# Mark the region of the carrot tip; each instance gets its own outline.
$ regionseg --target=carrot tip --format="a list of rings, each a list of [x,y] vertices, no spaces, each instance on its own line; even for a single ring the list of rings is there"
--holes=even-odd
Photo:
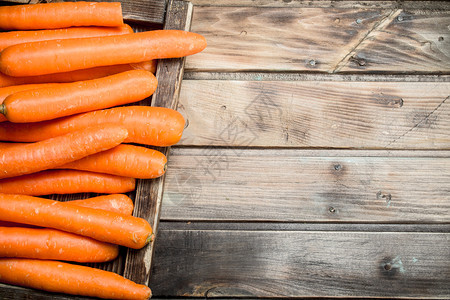
[[[6,108],[5,104],[1,104],[0,107],[0,113],[4,115],[6,115]]]
[[[146,241],[147,244],[153,241],[154,240],[154,236],[156,236],[152,233],[153,234],[149,235]]]
[[[167,167],[167,163],[165,163],[163,169],[164,172],[166,172],[168,165]]]

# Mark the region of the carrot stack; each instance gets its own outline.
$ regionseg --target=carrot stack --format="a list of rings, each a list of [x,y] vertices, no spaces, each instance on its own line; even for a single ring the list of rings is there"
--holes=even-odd
[[[186,122],[180,113],[173,109],[140,105],[140,101],[148,98],[156,91],[158,83],[155,75],[157,59],[182,57],[200,52],[206,47],[205,38],[199,34],[177,30],[159,30],[135,33],[123,20],[120,2],[59,2],[0,7],[0,54],[0,282],[49,291],[110,299],[148,299],[152,293],[146,285],[137,284],[119,275],[78,264],[111,261],[119,255],[119,246],[140,249],[146,246],[154,237],[153,230],[147,220],[132,215],[134,207],[133,201],[123,193],[135,191],[136,179],[153,179],[164,175],[168,160],[164,154],[147,146],[167,147],[176,144],[181,138]],[[100,193],[100,196],[63,202],[42,197],[53,194],[64,194]]]

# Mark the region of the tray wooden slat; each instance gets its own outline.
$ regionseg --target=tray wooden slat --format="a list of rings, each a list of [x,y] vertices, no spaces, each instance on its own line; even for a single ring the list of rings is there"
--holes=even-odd
[[[183,73],[185,58],[171,59],[162,60],[158,63],[157,70],[158,88],[152,98],[151,106],[161,106],[176,109],[178,105],[178,99]],[[157,232],[164,186],[164,181],[165,175],[155,180],[139,180],[137,184],[136,195],[141,201],[135,203],[135,209],[133,215],[147,219],[152,226],[155,233]],[[142,284],[148,284],[150,275],[154,245],[157,238],[145,248],[137,251],[132,249],[128,249],[124,273],[125,277]],[[191,25],[192,5],[190,2],[178,1],[171,1],[168,6],[166,20],[164,29],[174,29],[189,30]],[[162,148],[161,150],[168,158],[169,152],[169,148]]]

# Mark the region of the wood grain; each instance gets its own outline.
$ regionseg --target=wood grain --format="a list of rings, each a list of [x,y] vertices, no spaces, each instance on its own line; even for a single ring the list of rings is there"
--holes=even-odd
[[[127,0],[122,2],[122,7],[124,20],[127,22],[133,22],[144,23],[147,25],[149,24],[147,23],[164,24],[165,20],[166,7],[168,0]]]
[[[245,81],[223,80],[184,80],[180,98],[180,109],[187,117],[189,124],[185,131],[181,141],[181,145],[241,147],[255,146],[262,147],[301,147],[356,148],[413,149],[448,149],[450,145],[450,82],[353,82],[309,81]]]
[[[151,104],[153,106],[166,107],[176,109],[178,105],[179,92],[182,79],[185,59],[182,58],[178,59],[173,59],[159,60],[156,74],[158,81],[158,88],[152,97]],[[136,190],[136,197],[142,200],[136,203],[133,215],[146,219],[152,226],[154,232],[157,236],[159,217],[164,188],[164,181],[164,176],[152,180],[138,180]],[[127,249],[127,254],[125,263],[124,276],[132,281],[143,284],[149,284],[152,260],[156,238],[148,246],[140,250]],[[168,6],[166,20],[164,29],[179,29],[189,31],[191,23],[192,11],[192,3],[183,1],[171,1]],[[160,148],[159,150],[168,157],[170,148]],[[145,101],[141,105],[148,105],[149,103]]]
[[[256,70],[300,72],[393,72],[450,73],[450,33],[447,28],[450,18],[449,10],[430,11],[375,8],[316,8],[275,7],[198,6],[194,12],[193,31],[205,35],[209,45],[201,54],[187,58],[186,67],[188,71],[252,71]]]
[[[403,72],[408,73],[420,72],[425,73],[450,73],[450,31],[448,27],[450,23],[450,11],[415,10],[409,11],[393,10],[391,16],[376,28],[369,32],[365,37],[348,55],[343,67],[339,66],[335,71],[345,72],[366,71],[374,72],[395,73]]]
[[[232,7],[240,6],[241,7],[280,7],[287,8],[285,7],[296,8],[318,7],[325,8],[383,8],[426,9],[450,9],[450,4],[446,1],[440,1],[432,0],[434,1],[405,0],[400,2],[398,1],[369,0],[351,1],[348,0],[344,1],[322,0],[294,0],[296,1],[288,0],[283,1],[275,0],[190,0],[196,6],[209,6]]]
[[[385,151],[377,152],[378,157],[368,151],[348,151],[344,154],[331,153],[327,150],[262,150],[211,148],[177,149],[171,157],[167,173],[161,220],[169,221],[180,220],[199,221],[311,222],[408,223],[441,223],[450,222],[450,152],[446,151],[443,157],[422,156],[432,153],[423,154],[387,156]]]
[[[158,263],[153,270],[153,291],[155,296],[236,297],[353,297],[418,298],[449,299],[450,295],[448,280],[450,273],[448,258],[450,254],[450,233],[438,233],[332,232],[277,231],[205,230],[187,230],[160,230],[160,241],[155,252],[155,259]]]

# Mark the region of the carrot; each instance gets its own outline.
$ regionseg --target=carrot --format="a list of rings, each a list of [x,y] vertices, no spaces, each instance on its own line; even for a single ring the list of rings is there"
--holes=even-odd
[[[63,28],[77,26],[108,26],[113,27],[123,25],[123,20],[121,6],[119,2],[114,3],[98,2],[100,3],[90,2],[63,2],[59,3],[52,3],[14,6],[6,6],[0,7],[0,28],[6,30],[25,30],[44,29]]]
[[[17,146],[22,145],[26,144],[24,143],[16,143],[10,142],[12,143],[8,142],[0,142],[0,150],[10,149]]]
[[[167,160],[165,155],[161,152],[143,147],[131,145],[121,144],[111,149],[91,155],[79,160],[57,167],[63,169],[73,169],[91,171],[121,176],[144,179],[157,178],[165,173]]]
[[[0,227],[0,257],[16,257],[42,259],[50,259],[71,261],[78,262],[105,262],[115,259],[118,255],[118,246],[111,244],[97,241],[91,238],[81,236],[74,234],[53,229],[41,228],[9,227]]]
[[[152,95],[156,89],[157,85],[157,79],[152,73],[142,70],[132,70],[102,78],[71,83],[63,83],[37,89],[21,91],[8,96],[6,98],[0,106],[0,111],[9,121],[22,123],[43,121],[95,110],[107,108],[139,101],[144,99]]]
[[[28,142],[33,142],[47,139],[91,126],[113,122],[127,129],[128,135],[124,142],[158,146],[169,146],[178,142],[182,135],[185,123],[183,116],[178,112],[169,108],[141,106],[126,106],[90,112],[58,119],[33,123],[24,123],[20,124],[8,122],[4,122],[0,123],[0,140],[5,141]]]
[[[121,194],[111,194],[85,199],[73,200],[67,201],[68,203],[79,206],[100,209],[113,212],[131,215],[133,211],[134,205],[132,201],[128,196]],[[12,222],[0,221],[0,227],[33,227],[32,225]]]
[[[4,283],[43,290],[53,292],[110,299],[130,299],[143,300],[151,297],[151,291],[147,286],[137,284],[115,273],[85,266],[49,260],[38,260],[18,258],[4,258],[0,260],[0,281]]]
[[[56,167],[58,169],[69,169],[82,170],[135,178],[146,179],[156,178],[163,175],[167,167],[167,159],[165,155],[159,151],[139,146],[125,144],[121,144],[113,148],[84,157],[84,158]],[[26,145],[26,143],[4,143],[0,142],[0,150],[22,145]]]
[[[0,194],[0,220],[15,222],[56,229],[93,238],[100,241],[124,246],[135,249],[139,249],[143,247],[153,238],[152,229],[149,223],[143,219],[119,213],[110,212],[103,210],[77,206],[66,202],[62,202],[41,198],[23,195],[11,194]]]
[[[72,170],[48,170],[32,174],[24,175],[16,177],[4,179],[0,179],[0,193],[10,193],[30,195],[68,194],[83,193],[88,193],[88,192],[109,194],[114,193],[125,193],[135,190],[135,179],[105,174],[84,171]]]
[[[10,46],[22,43],[49,40],[90,37],[103,36],[117,35],[133,33],[133,29],[129,25],[125,24],[118,27],[75,27],[67,28],[32,31],[18,31],[0,32],[0,51]]]
[[[121,144],[113,148],[84,157],[84,158],[56,167],[58,169],[69,169],[82,170],[135,178],[146,179],[157,178],[165,173],[167,166],[167,159],[165,155],[159,151],[139,146],[126,144]],[[0,142],[0,150],[22,145],[26,145],[26,143],[4,143]]]
[[[89,155],[109,149],[118,145],[127,137],[128,133],[125,129],[116,125],[108,124],[95,126],[38,142],[29,144],[20,145],[7,149],[3,149],[0,154],[0,179],[28,174],[48,169],[54,168],[69,162],[80,159]]]
[[[0,53],[0,71],[10,76],[30,76],[69,71],[94,67],[119,64],[134,63],[156,59],[182,57],[200,52],[206,47],[205,37],[195,33],[177,30],[157,30],[114,36],[43,41],[19,44],[7,48]]]
[[[0,87],[4,87],[16,85],[43,83],[60,83],[80,81],[94,79],[104,77],[115,74],[131,70],[146,70],[153,73],[156,73],[156,60],[152,60],[134,64],[125,64],[90,68],[68,72],[57,73],[37,76],[13,77],[0,73]]]
[[[28,84],[11,86],[0,88],[0,104],[3,103],[4,99],[10,95],[15,93],[18,92],[28,90],[57,85],[58,84],[54,83],[56,84],[50,83],[46,84]],[[3,116],[5,115],[0,115],[0,122],[7,121],[6,117]]]
[[[131,215],[133,211],[134,207],[133,201],[127,196],[122,194],[112,194],[108,195],[104,195],[85,199],[67,201],[67,203],[84,207],[106,210],[107,211],[129,215]]]

